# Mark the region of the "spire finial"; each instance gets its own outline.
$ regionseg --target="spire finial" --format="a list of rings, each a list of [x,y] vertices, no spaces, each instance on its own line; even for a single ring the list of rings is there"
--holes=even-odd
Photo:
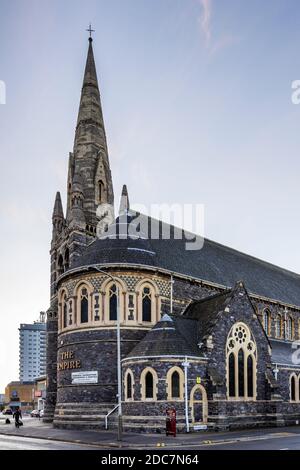
[[[89,32],[89,40],[91,43],[93,39],[92,38],[92,33],[96,31],[92,29],[92,26],[90,22],[89,27],[86,31]]]

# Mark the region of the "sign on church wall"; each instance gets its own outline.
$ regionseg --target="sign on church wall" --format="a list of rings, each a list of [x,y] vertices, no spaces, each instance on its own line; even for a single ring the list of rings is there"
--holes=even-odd
[[[72,372],[72,384],[93,384],[98,383],[98,371],[82,371],[78,372]]]

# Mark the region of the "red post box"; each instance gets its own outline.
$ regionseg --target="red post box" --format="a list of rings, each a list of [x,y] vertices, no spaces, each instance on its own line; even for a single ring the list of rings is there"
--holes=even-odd
[[[176,409],[173,407],[168,407],[166,410],[166,435],[173,435],[175,438],[176,436]]]

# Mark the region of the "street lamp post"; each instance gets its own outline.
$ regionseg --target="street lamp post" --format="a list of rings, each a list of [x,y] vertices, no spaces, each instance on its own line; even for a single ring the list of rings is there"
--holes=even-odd
[[[122,441],[122,386],[121,365],[121,342],[120,327],[121,323],[120,318],[120,295],[118,283],[118,279],[111,275],[105,271],[100,269],[101,268],[96,267],[97,271],[104,274],[110,278],[116,283],[117,301],[117,372],[118,394],[117,393],[118,401],[118,441]]]
[[[190,364],[187,357],[185,357],[185,361],[182,364],[183,368],[184,366],[185,382],[185,413],[186,427],[186,431],[188,434],[190,429],[189,425],[189,421],[188,404],[188,369],[190,366]]]

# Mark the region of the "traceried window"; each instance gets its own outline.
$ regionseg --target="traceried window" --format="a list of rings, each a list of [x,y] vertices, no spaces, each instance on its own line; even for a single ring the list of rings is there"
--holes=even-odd
[[[283,315],[277,314],[275,321],[275,334],[276,338],[282,338],[282,316]]]
[[[89,319],[88,320],[89,304],[88,290],[84,287],[83,287],[80,292],[80,319],[81,323],[88,323]]]
[[[267,309],[266,309],[263,314],[263,323],[264,329],[267,335],[270,335],[271,333],[271,315],[269,310]]]
[[[151,322],[152,320],[152,293],[151,288],[147,286],[143,288],[142,295],[142,321],[145,322]]]
[[[109,320],[112,321],[116,321],[117,319],[117,304],[118,298],[117,300],[118,290],[116,284],[112,284],[110,287],[109,292]]]
[[[227,394],[229,399],[256,399],[256,375],[257,353],[256,344],[254,338],[246,324],[242,323],[237,323],[232,328],[228,336],[226,348],[227,366]]]

